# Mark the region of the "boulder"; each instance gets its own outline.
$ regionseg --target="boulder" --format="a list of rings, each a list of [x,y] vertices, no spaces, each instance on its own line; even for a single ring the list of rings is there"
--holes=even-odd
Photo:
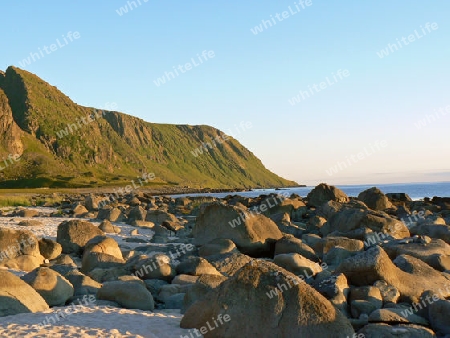
[[[184,299],[185,295],[185,293],[177,293],[167,298],[164,305],[165,305],[165,309],[181,309],[183,306]]]
[[[209,338],[220,337],[279,337],[281,332],[283,337],[334,337],[338,331],[341,337],[352,336],[354,331],[348,319],[324,297],[294,275],[270,262],[255,260],[241,269],[232,277],[207,294],[205,298],[194,303],[187,310],[180,324],[181,328],[190,329],[194,328],[201,329],[205,323],[221,316],[223,323],[204,335]]]
[[[97,217],[97,219],[103,220],[107,220],[111,222],[120,222],[125,220],[125,217],[120,209],[115,207],[107,206],[99,210]]]
[[[429,242],[421,241],[411,241],[407,243],[400,241],[393,241],[382,246],[391,259],[395,259],[396,257],[404,254],[412,256],[420,259],[437,270],[440,271],[450,270],[450,245],[440,239],[433,239]]]
[[[39,293],[29,285],[18,277],[8,271],[0,269],[0,317],[15,315],[21,313],[33,313],[48,310],[49,306]]]
[[[36,220],[24,220],[18,223],[19,226],[28,227],[41,227],[45,225],[40,221]]]
[[[377,310],[373,303],[363,300],[354,300],[350,302],[352,316],[357,319],[365,317]]]
[[[323,252],[325,254],[330,250],[335,247],[340,247],[349,251],[354,252],[359,252],[364,251],[364,244],[362,241],[354,239],[350,239],[345,237],[339,237],[329,236],[324,239],[324,243]]]
[[[307,210],[306,204],[304,203],[300,197],[292,198],[287,198],[282,195],[272,195],[261,202],[259,209],[267,209],[267,213],[270,215],[282,214],[286,214],[295,221],[300,221]],[[262,207],[265,204],[266,208]]]
[[[74,296],[92,295],[90,294],[96,295],[98,291],[102,285],[91,278],[85,275],[79,271],[75,269],[67,273],[64,277],[73,285],[74,289]]]
[[[88,252],[83,255],[81,271],[87,274],[96,269],[101,269],[120,268],[125,265],[125,261],[112,255],[106,253],[96,252]]]
[[[123,256],[119,246],[117,242],[112,238],[105,236],[96,236],[90,240],[85,244],[84,253],[85,254],[92,252],[102,253],[107,254],[113,256],[118,259],[123,260]]]
[[[219,272],[225,276],[231,276],[233,275],[244,266],[249,263],[252,259],[248,256],[238,252],[236,253],[229,253],[212,256],[208,256],[208,260]]]
[[[349,299],[349,303],[355,300],[361,300],[366,301],[374,305],[374,309],[381,309],[383,304],[383,299],[381,293],[379,289],[373,286],[366,286],[362,287],[359,287],[351,288]]]
[[[102,300],[114,301],[123,307],[129,309],[138,309],[146,311],[154,311],[154,300],[152,294],[147,289],[142,282],[130,281],[132,282],[116,281],[112,281],[110,282],[105,282],[98,292],[97,295],[97,299]]]
[[[84,206],[80,204],[79,204],[72,210],[72,214],[76,217],[82,216],[89,213],[88,209]]]
[[[220,239],[215,239],[199,248],[199,254],[201,257],[205,257],[218,254],[223,254],[231,252],[237,251],[236,244],[235,246],[234,242],[228,239],[222,239],[218,238]]]
[[[208,275],[203,275],[198,278],[196,282],[193,286],[186,289],[185,297],[184,298],[183,305],[181,309],[181,313],[185,313],[188,308],[197,301],[204,298],[208,292],[216,288],[223,282],[228,279],[224,276]]]
[[[272,252],[276,240],[282,238],[282,234],[275,223],[271,220],[263,215],[250,213],[242,209],[236,207],[219,204],[213,204],[206,207],[203,213],[197,219],[193,230],[194,244],[199,245],[203,245],[219,238],[232,240],[236,245],[240,251],[246,254],[261,255],[266,255]]]
[[[410,202],[413,200],[405,193],[387,193],[386,195],[391,201],[400,202]]]
[[[14,269],[25,271],[30,271],[38,267],[43,261],[44,257],[40,255],[38,240],[30,231],[24,230],[14,230],[6,228],[0,228],[0,265]]]
[[[387,308],[383,309],[378,309],[372,312],[369,317],[369,322],[375,322],[375,323],[379,322],[396,324],[399,323],[411,323],[421,325],[428,326],[429,324],[427,320],[415,314],[406,314],[405,316],[405,311],[401,309]]]
[[[313,248],[312,248],[301,240],[290,235],[285,235],[282,239],[278,240],[275,245],[275,255],[285,254],[292,253],[296,253],[306,258],[315,262],[319,262],[319,259],[316,254]]]
[[[115,281],[119,279],[120,277],[125,276],[129,276],[130,272],[124,267],[119,263],[114,264],[110,264],[114,266],[110,267],[100,268],[96,268],[89,272],[88,276],[98,283],[103,283],[109,281]]]
[[[163,221],[161,224],[162,227],[164,227],[170,231],[175,233],[183,229],[184,228],[182,225],[179,221]]]
[[[99,204],[104,198],[91,195],[90,195],[85,198],[85,207],[90,211],[97,211],[99,207]]]
[[[63,306],[74,294],[74,289],[69,281],[57,272],[47,267],[39,267],[21,278],[40,294],[49,306]]]
[[[348,250],[339,246],[337,246],[332,248],[323,255],[323,262],[324,262],[328,265],[334,267],[338,266],[344,260],[357,254],[357,252],[351,251]]]
[[[364,252],[349,258],[342,262],[336,270],[335,274],[342,273],[346,276],[350,283],[357,286],[373,285],[377,280],[383,280],[387,283],[395,287],[400,293],[400,300],[411,303],[418,302],[422,293],[428,289],[437,293],[447,285],[448,281],[443,275],[429,266],[425,263],[408,255],[406,265],[415,267],[410,272],[406,272],[394,265],[384,250],[380,246],[375,246]],[[450,290],[442,291],[444,297],[450,296]]]
[[[434,302],[429,305],[428,311],[428,315],[430,319],[430,323],[433,330],[438,334],[442,336],[450,336],[450,324],[449,320],[450,306],[450,301],[446,300],[439,300]]]
[[[146,288],[150,291],[152,295],[158,295],[163,285],[167,285],[169,284],[165,281],[157,279],[146,279],[148,280],[144,280],[144,281]]]
[[[184,293],[191,287],[188,285],[166,284],[168,285],[162,285],[156,298],[159,302],[165,303],[172,297],[177,294]]]
[[[181,275],[177,275],[172,281],[172,284],[189,285],[194,285],[200,277],[201,276],[195,276],[183,274],[179,274]]]
[[[323,249],[324,241],[319,235],[315,234],[303,234],[301,238],[302,242],[310,247],[319,258],[321,258],[323,253]],[[306,257],[310,259],[307,255],[300,253],[301,254]]]
[[[444,241],[449,244],[450,244],[450,226],[446,225],[426,224],[428,223],[424,224],[423,224],[415,226],[410,229],[411,235],[415,235],[428,236],[434,239],[440,239]]]
[[[398,299],[400,298],[400,294],[399,292],[394,286],[390,285],[384,281],[380,280],[374,283],[374,286],[378,288],[382,297],[383,303],[387,304],[388,303],[397,303]]]
[[[193,257],[184,261],[177,265],[176,270],[177,274],[183,274],[195,276],[200,276],[204,274],[213,275],[221,275],[214,266],[209,263],[206,259],[199,257]]]
[[[128,215],[128,221],[145,221],[147,213],[147,211],[143,208],[140,206],[136,206],[132,208],[131,208]]]
[[[342,233],[346,233],[359,228],[361,222],[366,215],[366,210],[362,208],[352,205],[348,205],[343,206],[339,205],[337,210],[331,208],[327,211],[323,206],[321,212],[326,213],[328,217],[328,222],[324,226],[320,228],[320,233],[325,236],[329,234],[334,231],[337,231]]]
[[[353,204],[351,204],[338,206],[338,210],[328,210],[329,216],[327,225],[321,228],[320,231],[324,236],[328,235],[333,232],[337,232],[341,236],[360,239],[364,239],[365,235],[369,233],[374,233],[382,235],[390,236],[397,239],[405,238],[410,236],[409,230],[404,223],[382,212],[373,211],[357,207]]]
[[[389,201],[388,197],[381,192],[378,188],[373,187],[362,192],[358,195],[358,199],[366,204],[370,209],[382,211],[393,207],[393,204]]]
[[[171,265],[169,257],[163,254],[156,254],[150,257],[146,256],[141,257],[135,264],[132,264],[132,270],[134,271],[134,275],[142,279],[161,279],[169,282],[175,277],[176,273],[174,267]]]
[[[348,283],[347,279],[343,273],[338,275],[332,275],[326,278],[322,279],[317,279],[312,282],[312,284],[316,290],[320,292],[324,296],[335,306],[343,313],[349,317],[348,311],[347,300],[350,291],[350,287]]]
[[[160,210],[148,210],[146,216],[145,221],[150,222],[152,222],[158,225],[160,225],[165,221],[174,222],[178,222],[178,220],[176,216],[167,212]]]
[[[31,209],[22,209],[16,212],[16,214],[17,216],[26,218],[30,218],[39,216],[39,212],[35,210]]]
[[[86,243],[93,238],[105,234],[97,227],[89,222],[78,220],[71,220],[62,222],[58,227],[57,232],[57,242],[61,244],[63,253],[70,254],[81,254]]]
[[[111,222],[107,220],[103,220],[101,224],[100,224],[98,228],[104,232],[106,233],[117,234],[121,233],[121,228],[112,224]]]
[[[310,260],[296,253],[289,254],[279,254],[274,257],[273,263],[298,276],[302,276],[306,279],[314,276],[318,273],[322,271],[322,267],[317,263]]]
[[[310,192],[308,194],[306,199],[308,205],[316,208],[321,206],[325,203],[329,201],[334,201],[344,203],[348,201],[348,196],[341,190],[333,186],[330,186],[324,183],[322,183],[317,186]]]
[[[62,252],[62,246],[58,243],[50,239],[46,238],[41,238],[39,241],[39,249],[42,256],[46,259],[52,260],[57,258]]]
[[[369,212],[364,216],[359,225],[359,227],[367,228],[377,233],[387,234],[397,239],[401,239],[406,238],[411,236],[409,230],[404,223],[394,218],[390,217],[386,215]]]
[[[114,239],[104,236],[97,236],[92,239],[86,243],[82,259],[82,272],[87,273],[97,268],[105,269],[115,267],[119,267],[124,266],[125,262],[123,258],[122,253],[117,243]]]
[[[391,325],[382,323],[378,324],[370,324],[358,331],[356,337],[360,338],[437,338],[433,331],[429,329],[422,326],[409,324]]]

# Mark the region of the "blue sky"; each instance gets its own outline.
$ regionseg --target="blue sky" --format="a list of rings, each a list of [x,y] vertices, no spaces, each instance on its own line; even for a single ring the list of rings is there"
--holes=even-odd
[[[4,0],[2,4],[2,50],[0,70],[12,65],[31,71],[61,90],[78,104],[103,108],[115,103],[118,110],[151,122],[185,124],[209,124],[226,132],[242,122],[251,122],[252,127],[234,136],[257,155],[269,169],[284,177],[306,184],[325,182],[337,184],[450,181],[450,132],[450,66],[449,25],[450,3],[408,0],[367,2],[353,0],[344,2],[316,1],[312,2],[251,0],[243,2],[157,1],[134,0],[136,7],[131,1],[117,0],[98,2],[83,0],[72,2],[49,0],[42,2]],[[45,47],[56,43],[57,38],[62,46],[27,65],[22,61]],[[157,81],[176,66],[191,63],[192,68],[164,83]],[[195,67],[190,60],[205,51],[214,51],[214,56]],[[68,40],[69,32],[79,32],[79,39]],[[309,94],[294,102],[293,97],[309,90]],[[254,35],[255,27],[260,25],[259,33]]]

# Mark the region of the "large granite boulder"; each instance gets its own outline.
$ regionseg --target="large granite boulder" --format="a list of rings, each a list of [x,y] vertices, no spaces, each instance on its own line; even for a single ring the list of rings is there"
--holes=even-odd
[[[393,204],[389,201],[388,197],[381,192],[378,188],[373,187],[362,192],[358,195],[358,199],[366,204],[370,209],[375,210],[382,211],[389,208],[393,208]]]
[[[252,255],[266,255],[273,252],[275,241],[282,238],[282,234],[275,223],[267,217],[260,214],[251,213],[243,209],[237,207],[218,204],[213,204],[206,207],[202,214],[197,219],[193,231],[193,235],[195,240],[194,244],[199,245],[204,245],[215,239],[219,238],[232,240],[241,252]]]
[[[196,328],[200,329],[213,319],[222,318],[222,325],[214,325],[214,330],[209,330],[202,332],[206,338],[251,337],[343,337],[352,336],[354,331],[347,318],[324,297],[311,287],[292,274],[270,262],[255,260],[245,266],[232,277],[208,293],[205,298],[197,301],[188,308],[181,322],[180,327],[188,329]]]
[[[62,252],[68,254],[81,254],[86,243],[93,238],[105,234],[98,227],[89,222],[78,220],[70,220],[62,222],[58,227],[57,232],[57,242],[61,244],[62,248]]]
[[[338,202],[343,203],[347,202],[349,200],[347,195],[341,190],[333,186],[328,185],[324,183],[321,183],[312,190],[307,196],[307,201],[308,205],[316,208],[321,206],[325,203],[329,201],[334,201]]]
[[[117,242],[113,239],[105,236],[97,236],[92,239],[86,243],[82,259],[82,267],[81,271],[84,273],[88,273],[96,268],[105,269],[116,267],[121,267],[125,264],[125,260],[123,258],[122,253]]]

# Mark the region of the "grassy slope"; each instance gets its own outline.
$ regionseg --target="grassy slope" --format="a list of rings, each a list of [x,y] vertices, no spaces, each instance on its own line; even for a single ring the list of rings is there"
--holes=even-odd
[[[106,112],[94,121],[61,139],[57,138],[57,132],[66,128],[68,124],[77,123],[77,119],[93,114],[93,108],[83,107],[75,104],[55,87],[48,84],[33,74],[10,66],[6,72],[6,78],[0,81],[0,85],[8,96],[16,123],[26,132],[22,140],[25,147],[23,158],[14,168],[6,173],[7,177],[16,181],[9,181],[9,186],[59,186],[92,186],[118,184],[139,176],[144,172],[154,172],[157,178],[154,183],[163,183],[215,188],[238,187],[273,187],[295,185],[295,182],[288,181],[268,171],[263,165],[260,160],[233,138],[198,157],[193,156],[191,151],[223,133],[217,129],[207,126],[174,125],[149,123],[137,118],[116,112]]]

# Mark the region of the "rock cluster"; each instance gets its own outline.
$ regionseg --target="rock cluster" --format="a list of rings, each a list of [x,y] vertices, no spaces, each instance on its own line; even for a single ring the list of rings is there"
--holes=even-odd
[[[58,225],[56,241],[48,238],[38,238],[31,232],[36,225],[28,223],[29,230],[12,230],[0,227],[0,265],[29,272],[20,278],[7,271],[0,270],[0,316],[45,310],[49,307],[66,305],[85,296],[95,296],[96,300],[119,307],[151,311],[156,308],[179,309],[184,315],[180,327],[198,331],[206,338],[251,336],[270,337],[450,337],[450,202],[443,198],[414,202],[404,193],[384,195],[378,188],[367,189],[354,199],[334,187],[322,183],[303,199],[298,196],[264,195],[257,198],[234,196],[218,199],[154,197],[143,193],[129,194],[111,204],[101,205],[102,195],[71,196],[60,209],[67,220]],[[150,229],[154,234],[152,240],[140,243],[131,235],[121,242],[116,240],[124,224],[135,227],[134,233]]]

